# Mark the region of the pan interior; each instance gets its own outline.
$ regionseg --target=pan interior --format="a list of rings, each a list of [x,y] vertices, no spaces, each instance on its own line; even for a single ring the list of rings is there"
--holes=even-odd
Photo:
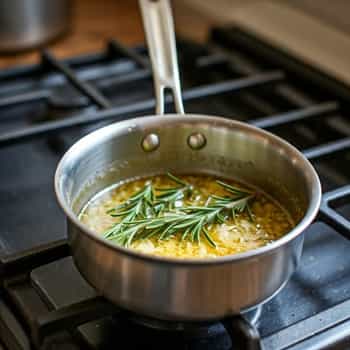
[[[146,117],[114,124],[98,130],[82,139],[70,149],[60,163],[56,175],[56,189],[63,202],[77,215],[90,198],[105,188],[123,180],[164,173],[169,171],[175,174],[210,174],[225,178],[234,179],[258,187],[278,200],[289,212],[295,221],[299,222],[305,214],[316,189],[311,166],[298,151],[283,141],[263,131],[244,124],[217,117],[183,116],[169,115],[165,117]],[[141,146],[142,139],[151,132],[159,136],[160,146],[152,152],[145,152]],[[201,132],[206,137],[206,146],[199,150],[193,150],[188,145],[188,137],[195,132]]]

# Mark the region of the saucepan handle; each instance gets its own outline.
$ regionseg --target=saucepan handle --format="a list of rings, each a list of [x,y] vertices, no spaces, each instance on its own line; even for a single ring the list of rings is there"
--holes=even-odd
[[[156,114],[164,114],[164,97],[165,89],[172,89],[176,112],[179,114],[184,114],[183,102],[182,101],[176,47],[173,19],[171,8],[169,0],[139,0],[143,20],[143,24],[151,62],[153,73],[156,101]]]

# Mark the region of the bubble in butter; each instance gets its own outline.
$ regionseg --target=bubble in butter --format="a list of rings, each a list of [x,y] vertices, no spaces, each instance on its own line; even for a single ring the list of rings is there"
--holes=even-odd
[[[156,237],[134,241],[129,248],[143,253],[161,256],[180,258],[212,258],[249,251],[273,242],[290,231],[295,225],[292,218],[286,210],[275,200],[261,191],[257,191],[255,198],[251,201],[250,206],[253,220],[244,212],[239,214],[233,219],[228,219],[222,224],[212,224],[208,230],[212,238],[216,242],[216,247],[211,246],[205,239],[201,239],[199,243],[186,239],[181,241],[181,234],[176,234],[165,240],[160,240]],[[155,188],[165,188],[174,186],[174,182],[165,175],[139,179],[117,184],[94,196],[81,211],[79,218],[83,223],[98,234],[102,234],[114,224],[118,222],[118,218],[110,216],[107,211],[125,201],[136,192],[143,188],[146,183],[151,181]],[[176,203],[176,205],[204,205],[210,195],[228,196],[227,192],[216,182],[217,178],[205,175],[177,176],[182,180],[193,185],[194,190],[190,198],[184,203]],[[233,181],[225,180],[226,183],[245,188],[247,187]]]

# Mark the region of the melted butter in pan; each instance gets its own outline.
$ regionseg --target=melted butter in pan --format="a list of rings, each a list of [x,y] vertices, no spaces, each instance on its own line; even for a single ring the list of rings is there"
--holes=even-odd
[[[198,243],[180,239],[179,235],[175,235],[167,240],[160,240],[153,238],[133,242],[131,248],[141,252],[161,256],[184,258],[201,258],[215,257],[234,254],[258,248],[276,240],[290,231],[295,225],[289,213],[274,200],[260,191],[251,202],[250,207],[255,221],[251,221],[246,213],[238,214],[235,219],[228,220],[223,224],[212,225],[209,230],[211,236],[217,245],[214,249],[204,238]],[[91,229],[101,234],[111,227],[118,219],[109,215],[107,211],[125,201],[133,194],[143,188],[146,183],[150,181],[157,187],[174,187],[174,182],[164,175],[140,179],[117,185],[105,190],[91,200],[80,213],[80,220]],[[197,175],[195,176],[178,176],[183,180],[193,185],[195,190],[191,198],[184,203],[180,202],[176,203],[177,206],[185,205],[203,205],[211,194],[215,194],[221,196],[229,194],[216,183],[217,177]],[[239,187],[245,187],[236,182],[224,180],[225,182]]]

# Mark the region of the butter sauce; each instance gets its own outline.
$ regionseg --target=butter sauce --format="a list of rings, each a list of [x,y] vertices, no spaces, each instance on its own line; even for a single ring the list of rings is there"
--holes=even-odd
[[[258,248],[278,239],[290,231],[295,225],[289,213],[276,201],[262,192],[258,192],[250,205],[253,221],[244,213],[239,214],[233,219],[229,219],[223,224],[214,224],[209,227],[210,234],[218,247],[214,248],[207,241],[202,239],[199,243],[188,240],[180,240],[179,235],[174,235],[166,240],[160,240],[156,238],[137,240],[132,243],[130,248],[144,253],[165,256],[183,258],[208,258],[234,254]],[[82,222],[97,233],[102,234],[119,220],[109,215],[107,211],[125,201],[133,194],[143,188],[146,183],[150,181],[158,188],[175,186],[166,174],[152,177],[139,179],[116,185],[99,193],[90,200],[80,213],[79,218]],[[227,195],[224,189],[216,183],[217,178],[205,175],[190,175],[188,176],[177,176],[182,180],[193,185],[194,190],[190,198],[185,201],[177,201],[175,206],[192,205],[204,205],[210,195]],[[226,183],[245,188],[236,181],[225,181]]]

